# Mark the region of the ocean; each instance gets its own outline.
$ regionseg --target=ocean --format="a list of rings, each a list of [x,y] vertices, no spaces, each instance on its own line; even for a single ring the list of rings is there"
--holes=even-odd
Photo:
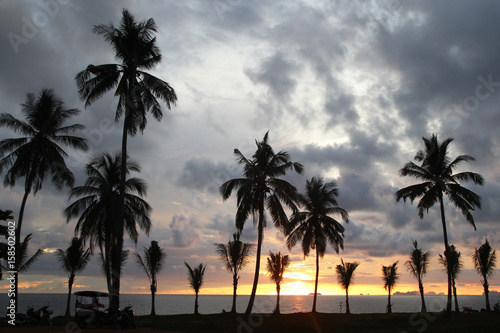
[[[28,305],[37,308],[47,305],[54,311],[53,316],[64,315],[65,309],[68,294],[36,293],[19,294],[19,311],[24,313]],[[160,294],[156,296],[156,314],[161,315],[185,314],[194,312],[195,295],[182,295]],[[351,295],[349,299],[351,313],[385,313],[387,302],[387,295]],[[199,313],[204,314],[220,313],[224,311],[230,311],[232,302],[232,295],[201,295],[199,297]],[[280,308],[282,313],[311,312],[313,296],[305,295],[296,296],[282,295],[280,299]],[[122,307],[132,304],[136,315],[149,315],[151,308],[151,294],[121,294],[120,301]],[[345,295],[319,295],[317,302],[317,312],[340,313],[345,312]],[[420,311],[421,303],[419,296],[409,295],[398,295],[391,297],[393,312],[415,313]],[[271,313],[276,305],[276,295],[257,295],[254,306],[254,313]],[[467,307],[478,310],[485,307],[485,297],[477,295],[460,295],[458,299],[460,309]],[[446,306],[446,296],[425,296],[428,311],[437,312],[443,310]],[[248,295],[237,296],[237,311],[241,313],[245,311],[249,297]],[[0,316],[5,317],[8,298],[6,293],[0,295]],[[500,300],[500,295],[490,295],[490,303],[491,307]],[[71,313],[74,314],[75,295],[72,295],[71,304]]]

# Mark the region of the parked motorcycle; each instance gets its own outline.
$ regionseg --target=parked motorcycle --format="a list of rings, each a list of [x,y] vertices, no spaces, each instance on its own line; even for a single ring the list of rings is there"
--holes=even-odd
[[[132,304],[130,304],[122,310],[119,310],[117,321],[118,324],[122,329],[130,327],[131,328],[136,328],[134,320],[134,312],[132,309]]]
[[[51,320],[50,315],[54,312],[48,309],[49,306],[44,306],[35,311],[33,306],[27,308],[26,314],[16,313],[16,317],[15,321],[16,325],[25,325],[32,326],[40,324],[44,324],[48,323],[51,324]]]

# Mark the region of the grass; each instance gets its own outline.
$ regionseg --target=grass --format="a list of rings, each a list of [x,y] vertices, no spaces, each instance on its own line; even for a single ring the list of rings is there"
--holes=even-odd
[[[353,314],[349,315],[334,313],[299,313],[278,315],[264,314],[252,314],[247,320],[243,315],[221,314],[200,315],[196,316],[191,314],[155,316],[137,316],[135,320],[138,328],[151,328],[158,331],[193,332],[221,333],[226,332],[248,333],[279,332],[292,333],[319,332],[323,333],[330,332],[452,332],[456,333],[467,332],[477,333],[482,332],[498,332],[500,325],[500,314],[494,313],[479,312],[469,314],[453,313],[451,318],[447,318],[441,313],[416,314],[406,313],[384,314]],[[63,317],[55,317],[52,325],[63,327],[71,320]],[[0,321],[0,327],[10,326],[4,321]],[[93,331],[92,325],[85,332]]]
[[[161,331],[220,333],[227,332],[247,333],[278,332],[294,333],[305,332],[440,332],[452,332],[456,333],[465,332],[498,332],[500,327],[500,314],[483,312],[466,314],[460,313],[453,313],[451,318],[446,318],[443,313],[414,314],[406,313],[384,314],[353,314],[349,315],[328,313],[299,313],[278,315],[264,314],[252,314],[246,321],[244,315],[220,314],[200,315],[196,316],[191,314],[179,315],[151,316],[137,316],[135,320],[138,328],[145,327]],[[54,325],[64,326],[68,320],[62,317],[54,318]]]

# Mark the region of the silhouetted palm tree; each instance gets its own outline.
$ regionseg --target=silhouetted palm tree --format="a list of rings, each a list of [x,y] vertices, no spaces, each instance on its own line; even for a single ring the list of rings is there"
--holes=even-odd
[[[13,220],[12,210],[0,210],[0,222],[2,223],[6,220],[5,225],[0,225],[0,239],[3,239],[3,237],[8,238],[8,226],[7,222],[9,222]],[[8,258],[8,243],[6,242],[0,242],[0,260],[4,259],[5,260],[9,259]],[[0,269],[0,280],[2,280],[2,269]]]
[[[452,281],[452,287],[455,303],[455,311],[460,312],[458,304],[456,284],[456,280],[460,272],[463,267],[463,264],[460,258],[461,253],[456,250],[454,245],[449,245],[449,251],[444,251],[444,256],[439,253],[439,261],[443,266],[445,268],[445,272],[448,272],[448,266],[450,266],[450,270]]]
[[[61,146],[67,146],[74,149],[87,150],[88,146],[85,139],[71,135],[70,134],[86,128],[79,124],[68,125],[65,124],[69,119],[79,114],[79,109],[67,109],[62,101],[55,96],[52,90],[43,89],[37,97],[29,92],[20,112],[24,115],[25,121],[14,118],[10,113],[2,113],[0,117],[0,125],[11,129],[22,136],[18,138],[0,140],[0,173],[6,168],[10,167],[4,178],[4,186],[15,187],[16,180],[24,177],[24,193],[17,221],[16,240],[16,247],[20,246],[24,210],[28,196],[32,191],[34,196],[42,187],[44,180],[49,176],[53,185],[60,190],[66,186],[71,187],[74,182],[74,176],[65,163],[65,159],[68,155]],[[17,305],[17,287],[19,280],[16,272],[15,281],[15,295]]]
[[[146,72],[161,62],[162,58],[154,36],[157,31],[155,22],[152,18],[142,21],[137,21],[131,13],[124,9],[119,27],[115,27],[112,23],[98,25],[94,26],[93,32],[103,36],[112,46],[119,64],[90,65],[75,76],[79,90],[80,97],[85,101],[86,108],[108,91],[115,88],[115,95],[119,98],[115,116],[116,121],[124,115],[121,156],[127,156],[127,136],[136,134],[139,129],[142,133],[146,126],[147,120],[146,114],[149,112],[159,122],[163,116],[160,104],[157,99],[162,99],[166,103],[168,110],[177,99],[174,89],[166,82]],[[124,196],[125,190],[126,162],[123,158],[121,168],[120,194],[123,194],[119,202],[118,213],[117,238],[118,242],[116,245],[118,249],[114,262],[118,265],[120,255],[123,245],[123,227],[126,205]],[[120,285],[120,269],[117,265],[113,270],[114,279],[113,284],[115,294],[119,295]],[[118,307],[118,296],[114,301],[114,307]]]
[[[161,270],[166,259],[167,255],[165,251],[161,248],[159,246],[157,241],[151,241],[151,244],[149,248],[144,247],[144,260],[136,251],[135,255],[137,263],[142,267],[148,277],[150,284],[151,295],[152,297],[151,315],[156,315],[155,308],[155,294],[157,290],[157,276]]]
[[[398,261],[396,261],[396,262],[389,266],[383,266],[382,269],[384,284],[384,289],[388,290],[388,296],[387,313],[392,313],[391,295],[393,287],[395,286],[398,279],[399,279],[399,275],[397,272],[397,267]]]
[[[424,296],[424,289],[422,281],[424,275],[426,275],[428,266],[430,261],[430,254],[428,251],[423,253],[421,248],[418,247],[418,242],[414,239],[413,244],[414,248],[410,254],[410,258],[405,264],[409,272],[416,278],[418,282],[419,290],[421,297],[421,312],[426,312],[426,308]]]
[[[83,240],[76,237],[74,237],[71,242],[71,244],[66,250],[58,249],[56,255],[60,264],[61,268],[65,270],[68,274],[68,294],[66,307],[65,316],[70,316],[70,304],[72,287],[75,280],[76,273],[83,271],[87,265],[90,260],[91,256],[91,252],[89,248],[85,249]]]
[[[306,180],[306,191],[305,195],[299,194],[297,200],[300,206],[304,208],[304,211],[298,211],[293,213],[290,219],[290,232],[287,238],[287,245],[290,250],[301,239],[304,256],[308,256],[311,248],[316,250],[316,274],[314,294],[312,312],[316,312],[316,305],[319,274],[319,258],[324,256],[328,242],[338,254],[343,247],[344,227],[335,219],[329,215],[337,214],[341,216],[344,221],[348,222],[348,214],[346,210],[339,207],[336,198],[338,195],[338,190],[334,181],[324,183],[322,178],[313,177],[310,181]]]
[[[443,195],[446,194],[450,201],[460,210],[470,224],[476,229],[474,219],[471,213],[475,208],[481,208],[481,197],[475,193],[460,185],[460,182],[464,182],[471,181],[476,184],[481,185],[485,184],[482,176],[476,173],[470,172],[462,172],[453,174],[453,172],[459,165],[462,162],[474,161],[474,158],[468,155],[459,155],[452,162],[448,156],[448,145],[452,142],[451,138],[446,139],[443,143],[439,143],[436,135],[432,135],[431,139],[423,138],[426,150],[419,150],[413,159],[421,164],[418,165],[410,161],[399,171],[400,176],[409,176],[425,182],[418,184],[409,186],[399,190],[395,194],[396,201],[409,199],[412,204],[415,199],[420,197],[418,206],[419,217],[423,218],[425,212],[429,210],[438,201],[440,205],[441,217],[444,238],[445,250],[449,248],[443,199]],[[451,313],[451,273],[448,271],[448,288],[447,311],[448,317]]]
[[[199,291],[201,287],[203,284],[204,275],[206,266],[204,266],[201,262],[197,268],[196,266],[193,270],[186,262],[184,262],[189,271],[188,278],[189,283],[195,292],[195,299],[194,314],[197,315],[199,314],[198,309],[198,297]]]
[[[494,272],[493,272],[496,265],[496,255],[495,250],[492,249],[488,241],[485,239],[485,243],[480,246],[479,249],[476,248],[472,256],[474,264],[476,271],[484,278],[481,282],[483,286],[485,295],[486,303],[486,310],[490,311],[489,293],[489,289],[488,278],[492,276]]]
[[[267,224],[265,212],[266,207],[275,226],[286,230],[288,219],[282,203],[296,211],[295,201],[297,194],[296,188],[287,181],[277,178],[285,175],[288,170],[293,170],[300,174],[303,170],[302,164],[295,162],[291,162],[289,154],[284,151],[275,153],[268,142],[268,131],[261,142],[256,142],[257,150],[249,161],[238,149],[234,150],[237,163],[243,166],[243,178],[232,179],[222,184],[220,190],[223,200],[229,199],[233,189],[237,189],[237,200],[236,227],[241,231],[249,216],[253,217],[254,224],[257,224],[258,232],[258,237],[256,255],[256,265],[253,285],[251,294],[245,314],[249,315],[252,310],[255,298],[258,282],[260,266],[260,260],[264,231]]]
[[[270,251],[269,256],[267,259],[266,271],[268,272],[270,279],[274,281],[276,285],[277,297],[276,305],[275,309],[272,313],[279,314],[280,312],[280,304],[279,306],[280,297],[281,283],[283,279],[283,275],[286,270],[290,264],[289,255],[281,255],[279,251],[277,254]]]
[[[346,291],[346,314],[350,314],[350,309],[349,305],[348,292],[349,287],[352,282],[353,278],[354,272],[359,265],[359,262],[348,263],[350,262],[344,263],[341,258],[341,265],[336,265],[336,272],[339,285]]]
[[[244,243],[240,241],[240,233],[238,232],[233,235],[233,241],[229,241],[227,244],[215,243],[217,253],[220,259],[224,264],[225,268],[233,274],[233,296],[231,313],[236,313],[236,304],[237,288],[240,270],[244,268],[248,263],[250,254],[255,245],[250,243]]]
[[[63,210],[68,222],[73,218],[79,218],[75,227],[75,233],[79,234],[82,239],[90,241],[91,252],[95,246],[99,247],[102,256],[109,292],[113,291],[111,272],[118,266],[122,266],[123,258],[121,253],[119,265],[113,264],[116,259],[111,257],[118,251],[119,224],[117,220],[120,200],[120,178],[121,155],[117,154],[113,156],[108,153],[104,153],[99,156],[95,156],[86,167],[87,179],[83,186],[74,187],[71,191],[70,199],[76,197],[80,198]],[[124,228],[131,240],[137,243],[138,235],[137,226],[148,235],[151,227],[150,214],[152,209],[142,197],[146,194],[147,186],[145,182],[138,178],[129,178],[126,182],[126,196],[125,223]],[[129,159],[127,163],[127,173],[140,171],[139,165]]]

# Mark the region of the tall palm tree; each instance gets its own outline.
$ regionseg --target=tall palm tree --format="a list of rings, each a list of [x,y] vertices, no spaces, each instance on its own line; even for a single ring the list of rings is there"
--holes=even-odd
[[[350,262],[344,263],[341,258],[341,265],[336,265],[336,272],[339,285],[346,291],[346,314],[350,314],[350,309],[349,305],[348,292],[349,287],[352,282],[353,278],[354,272],[359,265],[359,262],[348,263]]]
[[[398,261],[396,261],[396,262],[389,266],[383,266],[382,269],[384,285],[384,289],[388,290],[388,296],[387,313],[392,313],[391,295],[393,287],[395,286],[398,279],[399,279],[399,275],[397,272],[397,267]]]
[[[188,269],[189,274],[188,275],[188,280],[190,285],[193,289],[195,292],[195,299],[194,314],[197,315],[199,314],[198,307],[198,297],[199,291],[203,283],[204,276],[206,265],[204,267],[202,263],[201,263],[196,267],[193,269],[185,262],[184,262],[186,266]]]
[[[231,313],[236,313],[236,304],[237,288],[239,277],[239,272],[248,264],[251,251],[254,249],[255,245],[250,243],[244,243],[240,241],[240,233],[238,232],[233,235],[233,241],[229,241],[227,244],[215,243],[216,249],[216,253],[218,254],[219,258],[224,264],[225,268],[233,274],[233,296]]]
[[[8,258],[8,243],[6,242],[0,242],[0,260],[4,259],[5,260],[9,259]],[[12,211],[10,210],[0,210],[0,222],[7,221],[12,221],[13,219]],[[8,226],[6,222],[6,225],[0,225],[0,238],[1,238],[5,237],[7,240],[8,236]],[[2,269],[0,269],[0,280],[2,280]]]
[[[486,238],[484,245],[483,243],[478,249],[476,248],[472,256],[472,257],[476,271],[483,277],[482,283],[484,290],[486,302],[486,310],[490,311],[489,293],[489,289],[488,278],[492,276],[494,272],[493,272],[496,265],[496,255],[495,250],[492,249],[489,243]]]
[[[137,263],[142,267],[148,277],[150,283],[150,287],[152,299],[151,314],[152,316],[156,315],[155,308],[155,294],[157,290],[157,276],[161,270],[166,259],[167,255],[163,249],[159,247],[158,242],[153,240],[149,248],[144,247],[144,260],[140,254],[136,252],[135,255]]]
[[[163,100],[166,104],[168,109],[178,100],[173,88],[166,82],[146,72],[161,62],[162,58],[154,36],[157,31],[155,20],[151,18],[147,20],[137,21],[131,13],[124,9],[119,27],[115,27],[112,23],[94,26],[93,32],[103,36],[111,45],[115,52],[115,57],[121,62],[117,64],[90,65],[84,70],[78,73],[75,78],[81,99],[85,101],[85,107],[89,106],[108,91],[116,88],[114,93],[118,98],[115,121],[118,121],[124,114],[124,120],[121,151],[122,157],[127,157],[127,135],[135,135],[139,129],[143,133],[147,123],[146,115],[148,111],[159,122],[163,116],[159,99]],[[114,293],[119,295],[120,285],[120,270],[118,266],[120,261],[120,255],[123,245],[123,228],[126,205],[124,196],[126,185],[126,160],[122,158],[120,190],[121,196],[118,205],[117,248],[113,278]],[[118,307],[119,296],[114,299],[114,307]]]
[[[418,242],[414,239],[413,244],[414,248],[410,254],[410,258],[405,264],[407,268],[411,275],[417,279],[418,284],[421,297],[421,312],[426,312],[426,308],[424,296],[424,289],[422,281],[423,277],[426,275],[428,266],[430,261],[430,255],[429,251],[423,253],[421,248],[418,247]]]
[[[84,185],[75,187],[71,191],[70,198],[79,197],[76,201],[69,205],[64,211],[68,223],[72,218],[79,218],[74,230],[81,238],[90,242],[91,251],[98,245],[102,256],[109,292],[113,292],[112,279],[112,273],[117,266],[121,268],[123,260],[123,250],[119,250],[118,243],[119,233],[117,229],[119,224],[118,215],[120,195],[121,154],[112,155],[107,152],[99,156],[95,156],[86,167],[87,179]],[[147,185],[143,180],[134,177],[127,179],[125,197],[126,203],[124,228],[130,239],[137,243],[138,235],[137,226],[148,235],[151,228],[150,214],[152,209],[143,198],[147,190]],[[139,164],[129,159],[127,163],[127,174],[140,171]],[[114,263],[117,250],[120,254],[119,264]]]
[[[461,172],[453,174],[454,170],[462,163],[476,160],[468,155],[460,155],[453,160],[449,158],[447,149],[453,139],[449,138],[440,144],[437,137],[434,133],[430,139],[424,138],[425,150],[419,150],[413,159],[421,164],[418,165],[411,161],[405,164],[403,168],[399,171],[400,176],[410,176],[424,182],[398,190],[395,194],[396,201],[409,199],[412,204],[416,198],[420,198],[417,208],[418,208],[419,217],[423,218],[425,212],[429,210],[437,202],[439,201],[444,240],[445,250],[446,252],[449,248],[443,199],[444,193],[449,198],[450,202],[458,208],[466,218],[467,221],[476,229],[475,223],[471,212],[477,208],[481,208],[481,197],[467,188],[461,186],[460,182],[466,182],[471,181],[476,184],[483,185],[484,181],[483,177],[479,174],[471,172]],[[451,272],[447,271],[448,283],[447,315],[451,315]]]
[[[319,273],[319,258],[324,256],[328,242],[338,254],[343,247],[344,227],[334,218],[329,215],[338,214],[346,223],[348,220],[348,214],[346,210],[338,206],[336,198],[338,195],[338,190],[335,182],[324,182],[322,178],[313,177],[312,179],[306,181],[306,195],[298,194],[297,201],[304,210],[294,212],[290,219],[290,232],[287,238],[287,245],[290,250],[301,239],[304,256],[308,256],[311,249],[316,250],[316,273],[314,294],[312,312],[316,312],[316,307]]]
[[[275,226],[284,230],[287,228],[288,219],[282,203],[296,211],[295,201],[297,194],[296,188],[286,181],[278,178],[285,175],[288,170],[293,170],[300,174],[303,170],[302,164],[295,162],[291,162],[289,154],[283,150],[276,154],[268,142],[268,131],[261,142],[256,141],[257,149],[251,159],[247,159],[238,149],[234,150],[237,163],[243,167],[243,178],[230,179],[221,185],[220,190],[223,200],[229,199],[234,188],[237,190],[237,203],[236,226],[239,231],[243,230],[244,225],[249,216],[253,217],[254,226],[257,223],[258,233],[255,273],[251,295],[245,314],[249,315],[252,310],[257,289],[260,266],[260,260],[264,231],[267,224],[265,210],[268,210]]]
[[[456,250],[454,245],[449,245],[449,251],[444,251],[444,256],[439,253],[439,261],[444,267],[446,272],[448,272],[448,266],[450,267],[449,270],[451,274],[452,282],[452,289],[455,302],[455,312],[460,312],[458,304],[456,284],[456,281],[463,267],[463,264],[461,258],[461,253]]]
[[[70,134],[86,128],[79,124],[66,125],[65,123],[71,118],[78,115],[80,111],[76,109],[68,109],[60,99],[55,96],[52,90],[43,89],[38,96],[28,92],[25,102],[22,106],[21,111],[26,121],[17,119],[8,113],[1,113],[0,118],[0,127],[4,126],[21,135],[22,137],[0,140],[0,174],[4,168],[10,168],[7,172],[4,179],[4,186],[14,187],[17,179],[24,178],[24,193],[17,221],[16,240],[16,248],[20,246],[24,211],[28,195],[32,192],[34,196],[41,188],[46,178],[50,177],[52,184],[61,191],[64,187],[71,187],[74,182],[74,176],[65,163],[65,159],[68,155],[62,147],[63,146],[86,151],[88,147],[86,140]],[[15,272],[16,305],[18,294],[17,289],[19,278]]]
[[[70,316],[70,304],[72,287],[76,277],[76,273],[83,271],[89,262],[91,257],[91,252],[89,248],[85,249],[84,242],[83,240],[78,238],[79,237],[74,237],[71,242],[71,244],[66,250],[58,249],[56,255],[60,264],[61,268],[65,270],[68,274],[68,294],[66,307],[65,316]]]
[[[283,275],[284,273],[291,263],[288,255],[283,255],[279,252],[276,254],[270,251],[269,256],[267,260],[266,270],[271,280],[272,280],[276,283],[277,298],[275,310],[274,309],[273,313],[278,314],[280,313],[280,308],[279,304],[280,298],[281,283],[283,279]]]

